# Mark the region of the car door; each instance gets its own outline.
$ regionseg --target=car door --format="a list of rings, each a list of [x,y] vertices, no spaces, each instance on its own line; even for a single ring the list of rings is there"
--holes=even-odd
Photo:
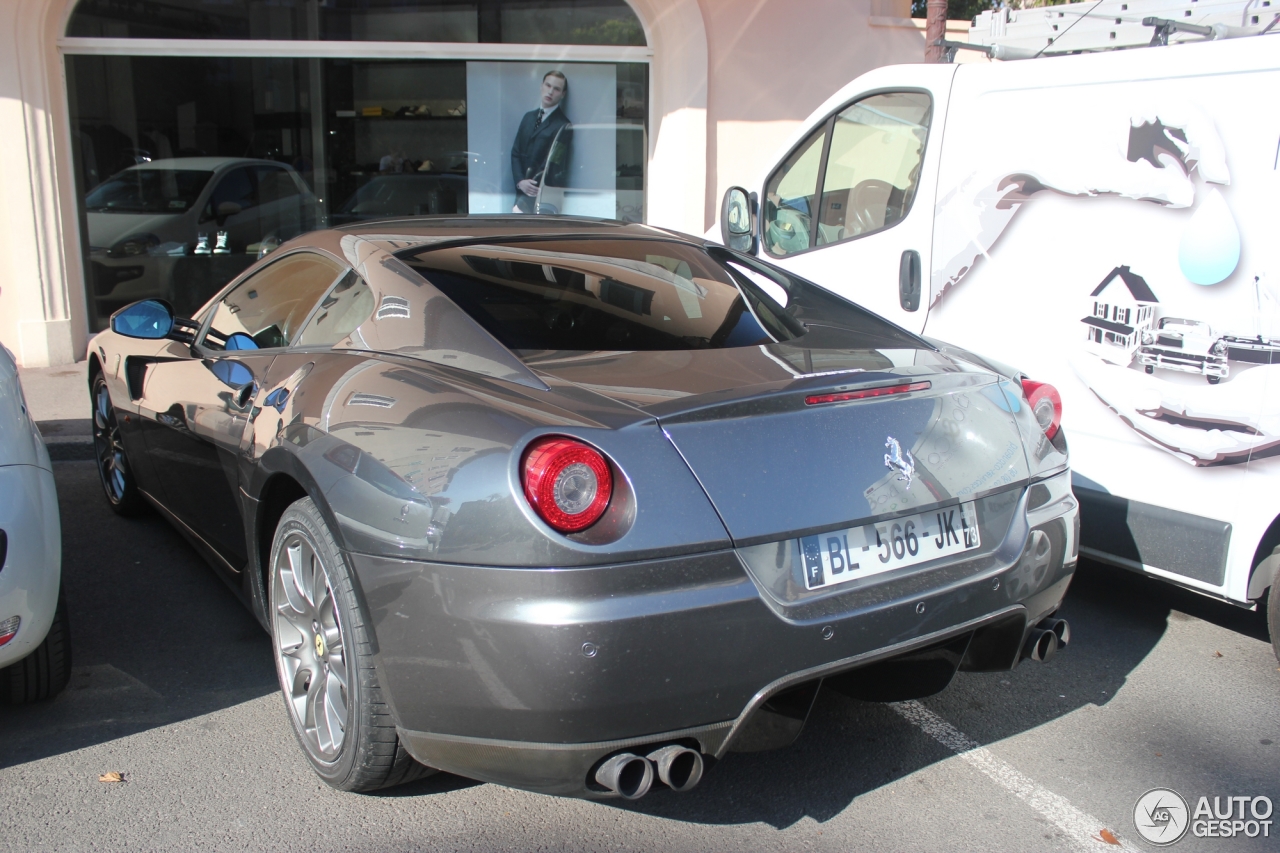
[[[929,269],[937,163],[935,128],[940,128],[945,107],[945,91],[939,95],[932,86],[904,87],[862,94],[817,124],[768,177],[760,197],[760,254],[787,269],[816,282],[913,331],[922,332],[927,314],[923,275]]]
[[[239,570],[246,561],[246,546],[240,506],[237,460],[242,434],[272,362],[291,343],[326,291],[348,270],[344,264],[324,254],[304,251],[289,253],[250,276],[227,292],[215,305],[186,357],[153,365],[139,404],[139,415],[150,423],[146,444],[161,483],[167,508],[222,558],[231,570]]]

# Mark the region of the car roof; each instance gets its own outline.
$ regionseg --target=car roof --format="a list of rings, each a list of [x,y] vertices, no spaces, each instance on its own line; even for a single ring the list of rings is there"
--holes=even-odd
[[[192,170],[213,171],[221,168],[239,165],[270,165],[282,168],[289,169],[288,165],[274,161],[261,159],[247,158],[213,157],[179,157],[153,160],[130,167],[127,171],[153,169],[170,170]]]
[[[486,215],[456,216],[452,215],[409,217],[397,219],[368,220],[337,227],[331,230],[343,235],[366,236],[400,234],[409,237],[459,239],[564,237],[577,236],[677,240],[697,246],[705,245],[701,238],[640,224],[584,217],[537,215],[512,216],[504,214]]]

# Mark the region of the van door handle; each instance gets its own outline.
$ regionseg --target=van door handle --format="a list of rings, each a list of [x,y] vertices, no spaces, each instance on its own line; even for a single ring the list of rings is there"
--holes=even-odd
[[[921,260],[918,251],[908,249],[903,252],[900,261],[900,304],[905,311],[912,312],[917,311],[920,305],[921,287]]]

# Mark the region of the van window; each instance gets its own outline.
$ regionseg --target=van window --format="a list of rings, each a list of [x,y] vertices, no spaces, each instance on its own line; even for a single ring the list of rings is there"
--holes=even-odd
[[[816,131],[793,152],[766,183],[764,209],[764,246],[770,255],[780,257],[808,249],[811,245],[811,222],[817,199],[817,186],[825,137],[825,125]]]
[[[877,94],[858,101],[835,117],[824,176],[815,244],[820,246],[858,237],[888,228],[905,218],[911,206],[918,183],[931,113],[931,98],[925,93],[905,92]]]

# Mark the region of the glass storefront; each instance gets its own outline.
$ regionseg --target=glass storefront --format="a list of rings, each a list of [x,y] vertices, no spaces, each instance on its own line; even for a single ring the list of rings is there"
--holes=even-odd
[[[381,218],[453,213],[564,213],[643,221],[649,69],[646,63],[402,59],[96,55],[69,54],[66,70],[91,330],[101,330],[112,312],[140,298],[164,298],[186,317],[255,260],[292,237],[315,228]],[[537,42],[633,44],[640,24],[622,0],[515,0],[468,2],[380,0],[153,0],[147,3],[81,0],[67,35],[166,38],[305,38],[294,25],[307,17],[310,38]]]
[[[67,35],[73,37],[176,39],[245,39],[546,44],[645,45],[642,26],[624,0],[80,0],[68,24]]]

